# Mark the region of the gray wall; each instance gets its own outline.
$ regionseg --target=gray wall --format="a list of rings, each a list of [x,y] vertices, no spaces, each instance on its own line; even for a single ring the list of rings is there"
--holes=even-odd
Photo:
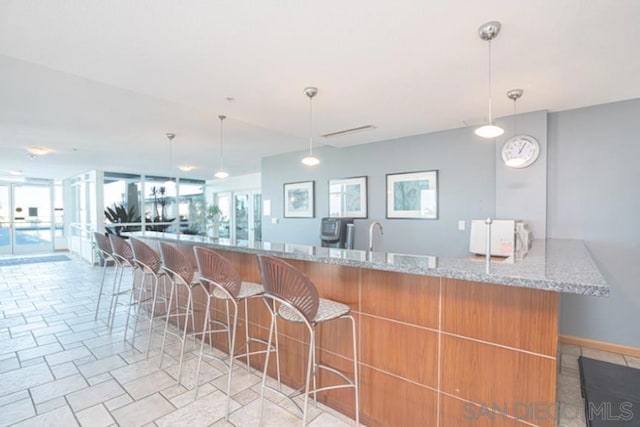
[[[264,158],[262,162],[262,191],[264,199],[272,202],[272,218],[279,218],[279,224],[272,224],[271,218],[264,218],[263,229],[264,240],[319,245],[319,219],[328,216],[328,179],[343,178],[368,175],[368,219],[356,219],[355,247],[359,250],[368,246],[368,226],[374,220],[380,220],[384,227],[384,235],[380,238],[376,237],[376,250],[422,254],[455,255],[467,254],[468,245],[468,220],[493,216],[495,203],[494,145],[475,137],[469,128],[447,131],[343,148],[322,147],[316,151],[322,163],[313,169],[300,164],[301,152]],[[439,220],[426,220],[385,219],[386,173],[408,172],[438,169],[439,201]],[[312,219],[299,219],[283,218],[283,183],[315,180],[316,217]],[[457,231],[457,220],[467,220],[467,231]]]
[[[380,250],[458,256],[467,254],[469,220],[491,216],[525,219],[534,227],[535,238],[544,236],[546,215],[546,237],[584,240],[612,290],[609,298],[562,295],[560,333],[640,348],[640,225],[636,222],[640,217],[640,139],[636,136],[640,114],[640,99],[627,101],[555,113],[537,112],[519,116],[518,125],[519,133],[527,133],[537,137],[543,148],[539,161],[530,168],[516,171],[504,168],[500,162],[500,146],[512,133],[510,117],[499,121],[506,131],[504,136],[493,145],[476,138],[470,128],[465,128],[341,149],[323,148],[320,152],[323,163],[315,170],[300,165],[301,152],[265,158],[262,165],[262,187],[264,199],[272,199],[273,215],[282,221],[274,226],[267,217],[264,223],[265,240],[318,244],[319,218],[327,214],[327,179],[369,175],[369,220],[357,220],[357,248],[366,248],[368,224],[375,219],[381,220],[386,228]],[[439,169],[440,217],[438,221],[416,220],[384,220],[385,173]],[[316,180],[316,219],[282,219],[282,183],[303,180]],[[456,231],[458,219],[467,219],[467,232]]]
[[[603,298],[563,295],[561,299],[561,333],[640,348],[640,223],[640,140],[637,135],[640,115],[640,99],[627,101],[549,114],[548,211],[547,220],[549,237],[584,239],[611,288],[611,297]]]
[[[527,222],[536,239],[546,238],[547,193],[547,114],[545,110],[533,113],[518,115],[515,133],[533,135],[540,143],[540,153],[536,162],[526,168],[518,169],[507,167],[502,160],[501,148],[505,141],[514,136],[514,122],[512,118],[503,119],[498,122],[505,130],[504,135],[496,141],[496,218],[509,219],[519,219]]]
[[[516,171],[504,170],[499,151],[503,140],[513,135],[511,118],[500,121],[506,130],[505,137],[495,143],[475,137],[472,128],[463,128],[338,149],[324,146],[317,151],[322,161],[317,168],[307,168],[299,162],[304,153],[292,153],[264,158],[262,162],[262,190],[264,199],[272,202],[272,216],[264,218],[263,229],[265,241],[289,242],[318,245],[319,219],[328,215],[328,179],[368,175],[368,219],[356,220],[355,248],[364,250],[368,245],[368,227],[372,220],[380,220],[384,227],[384,236],[375,239],[375,248],[384,251],[449,256],[467,255],[470,220],[490,217],[524,219],[533,223],[535,236],[542,237],[545,231],[546,129],[546,111],[521,115],[518,120],[518,131],[538,136],[543,147],[540,160],[530,168]],[[438,169],[439,201],[439,220],[386,219],[385,202],[385,174]],[[283,219],[283,183],[315,180],[316,217],[312,219]],[[466,231],[458,231],[458,220],[465,220]],[[271,218],[277,218],[280,222],[274,225]]]

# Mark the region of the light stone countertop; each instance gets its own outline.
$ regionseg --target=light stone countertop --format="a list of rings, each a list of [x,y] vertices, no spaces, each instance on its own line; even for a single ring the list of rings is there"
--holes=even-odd
[[[532,249],[523,260],[515,263],[492,262],[487,274],[485,257],[443,257],[329,248],[297,244],[241,241],[233,242],[229,239],[218,239],[192,235],[152,232],[147,231],[128,234],[143,238],[199,244],[216,249],[253,254],[265,254],[283,258],[371,269],[431,276],[553,291],[565,293],[595,296],[608,296],[610,292],[609,286],[601,274],[585,244],[581,240],[558,239],[534,240]]]

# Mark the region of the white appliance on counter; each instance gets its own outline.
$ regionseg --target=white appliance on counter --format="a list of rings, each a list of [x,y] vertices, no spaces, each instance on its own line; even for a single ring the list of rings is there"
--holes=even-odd
[[[531,248],[533,239],[532,233],[525,222],[515,220],[493,220],[491,227],[491,256],[506,257],[521,261]],[[471,225],[470,240],[469,251],[477,255],[486,255],[486,239],[487,233],[485,220],[472,220]]]

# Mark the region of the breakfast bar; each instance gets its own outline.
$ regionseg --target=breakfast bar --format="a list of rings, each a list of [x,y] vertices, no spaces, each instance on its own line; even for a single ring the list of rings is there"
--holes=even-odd
[[[557,416],[556,389],[559,301],[560,293],[607,296],[609,288],[582,241],[549,239],[535,241],[532,250],[523,261],[512,264],[492,262],[488,270],[484,260],[473,257],[453,258],[326,248],[295,244],[259,242],[251,243],[167,233],[137,232],[134,237],[149,241],[163,240],[186,246],[202,245],[217,250],[232,262],[246,281],[260,282],[256,253],[283,258],[310,277],[321,296],[349,305],[357,321],[361,421],[368,426],[555,426]],[[296,388],[303,383],[306,338],[303,329],[284,323],[278,328],[283,382]],[[335,322],[321,327],[318,336],[318,359],[352,375],[349,322]],[[250,331],[253,336],[267,337],[270,317],[260,298],[250,301]],[[354,410],[352,390],[334,390],[317,396],[320,401],[352,417]],[[237,348],[242,345],[243,328],[247,327],[241,314]],[[253,357],[252,366],[262,370],[263,358]],[[213,343],[224,351],[227,347],[225,339],[221,337]],[[221,306],[214,309],[217,317],[223,313]],[[275,376],[275,366],[269,366],[269,374]],[[320,383],[332,380],[321,375]]]

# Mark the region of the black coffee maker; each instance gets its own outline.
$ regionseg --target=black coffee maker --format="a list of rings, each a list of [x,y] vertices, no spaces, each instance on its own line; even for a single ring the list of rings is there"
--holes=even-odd
[[[321,231],[320,238],[322,247],[343,248],[352,248],[353,244],[353,218],[322,218],[321,223]]]

